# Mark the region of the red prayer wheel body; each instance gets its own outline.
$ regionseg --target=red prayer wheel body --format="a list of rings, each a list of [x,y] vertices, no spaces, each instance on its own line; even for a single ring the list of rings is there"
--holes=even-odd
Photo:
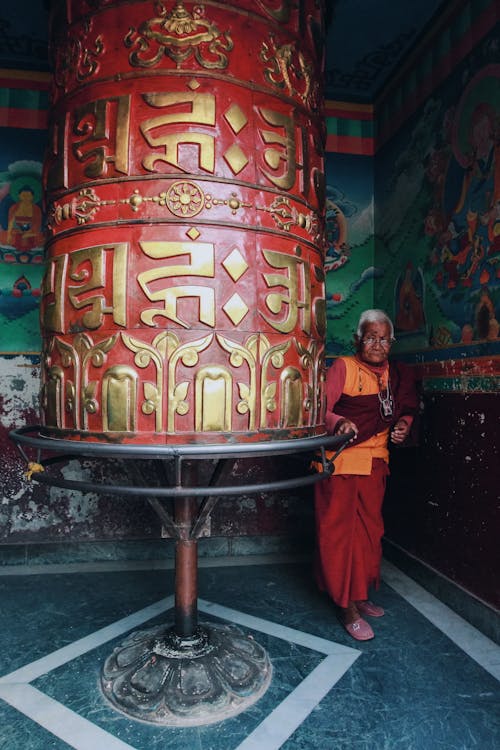
[[[54,4],[51,16],[51,44],[54,78],[50,116],[50,145],[44,166],[49,228],[47,267],[41,307],[42,337],[42,414],[45,434],[66,439],[130,443],[211,443],[264,441],[324,435],[323,380],[325,317],[323,256],[324,202],[322,96],[323,19],[320,4],[314,1],[258,0],[237,3],[147,2],[95,0],[71,0]]]

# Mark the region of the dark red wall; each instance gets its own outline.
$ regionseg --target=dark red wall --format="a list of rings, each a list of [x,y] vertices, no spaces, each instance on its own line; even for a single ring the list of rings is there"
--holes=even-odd
[[[499,401],[497,393],[428,393],[423,397],[424,407],[418,430],[418,446],[392,450],[391,475],[384,509],[387,538],[466,589],[493,606],[500,607],[499,573],[500,569],[500,502],[499,498],[500,461],[498,441]]]

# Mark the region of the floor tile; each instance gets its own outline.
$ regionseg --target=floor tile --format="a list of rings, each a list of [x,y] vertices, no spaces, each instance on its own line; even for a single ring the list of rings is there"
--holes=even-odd
[[[81,750],[225,750],[318,750],[497,750],[500,745],[500,693],[495,663],[500,661],[500,649],[458,618],[391,565],[384,565],[386,577],[375,600],[386,609],[386,616],[372,620],[376,638],[364,643],[353,641],[338,623],[331,601],[315,589],[309,563],[205,567],[199,569],[199,621],[229,621],[251,634],[267,650],[273,665],[273,681],[263,697],[243,713],[216,724],[199,727],[160,727],[135,720],[115,710],[102,695],[99,685],[101,664],[128,632],[173,620],[173,570],[78,573],[0,577],[0,750],[61,750],[71,747]]]

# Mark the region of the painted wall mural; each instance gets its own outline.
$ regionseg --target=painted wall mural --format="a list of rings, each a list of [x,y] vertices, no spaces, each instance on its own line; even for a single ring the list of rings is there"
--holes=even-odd
[[[471,13],[461,33],[453,33],[453,26],[434,37],[427,48],[421,49],[398,83],[401,96],[394,95],[390,138],[375,156],[375,259],[382,272],[375,289],[375,305],[385,307],[395,320],[397,343],[394,350],[397,357],[411,363],[421,386],[422,411],[414,433],[414,443],[392,453],[390,479],[384,505],[386,539],[494,606],[499,606],[498,581],[492,561],[497,558],[498,490],[495,471],[498,461],[498,440],[500,361],[499,319],[500,301],[498,209],[499,203],[499,92],[498,37],[482,27],[485,37],[477,37],[479,13]],[[434,68],[429,62],[440,58],[440,64]]]
[[[450,347],[489,344],[489,351],[499,351],[500,283],[500,65],[489,62],[492,40],[484,43],[473,58],[459,68],[376,158],[376,201],[379,208],[376,220],[376,257],[383,266],[383,274],[376,290],[376,303],[387,308],[394,317],[399,351],[444,350]]]
[[[42,188],[41,177],[43,153],[46,139],[45,131],[28,130],[22,131],[10,128],[2,128],[0,155],[0,352],[39,352],[41,345],[39,329],[39,312],[40,290],[44,269],[44,245],[45,225],[42,207]]]
[[[326,296],[328,328],[326,351],[331,356],[351,351],[353,342],[353,333],[362,310],[373,305],[374,281],[382,272],[374,264],[373,161],[371,157],[346,154],[328,154],[326,163],[327,185],[327,246],[325,266],[326,276]]]

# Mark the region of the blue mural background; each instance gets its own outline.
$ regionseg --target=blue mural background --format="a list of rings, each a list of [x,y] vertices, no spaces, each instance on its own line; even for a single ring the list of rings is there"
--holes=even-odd
[[[383,272],[374,263],[373,157],[345,154],[327,154],[326,163],[327,187],[327,247],[325,267],[326,275],[326,295],[328,328],[326,349],[329,356],[347,351],[351,348],[356,324],[362,310],[373,305],[374,281]]]

